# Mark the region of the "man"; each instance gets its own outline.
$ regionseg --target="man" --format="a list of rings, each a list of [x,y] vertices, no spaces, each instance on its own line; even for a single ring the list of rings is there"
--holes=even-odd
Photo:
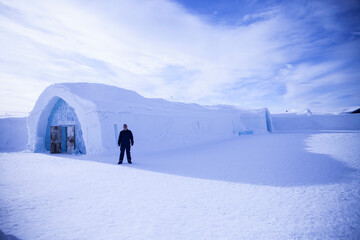
[[[126,150],[127,159],[129,164],[132,164],[131,160],[130,149],[130,143],[132,147],[134,143],[133,136],[132,132],[127,128],[127,124],[125,124],[123,125],[123,129],[120,133],[118,141],[118,145],[120,146],[120,156],[118,164],[122,164],[124,156],[124,151]]]

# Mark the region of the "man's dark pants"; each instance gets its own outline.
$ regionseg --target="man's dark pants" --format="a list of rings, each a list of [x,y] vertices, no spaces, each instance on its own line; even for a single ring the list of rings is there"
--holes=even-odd
[[[126,153],[128,162],[131,162],[130,148],[130,144],[121,144],[120,149],[120,157],[119,162],[123,162],[124,154],[125,149],[126,151]]]

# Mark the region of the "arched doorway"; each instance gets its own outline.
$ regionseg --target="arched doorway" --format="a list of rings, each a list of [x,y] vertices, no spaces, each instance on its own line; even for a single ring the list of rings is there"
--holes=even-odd
[[[53,152],[64,152],[86,154],[85,144],[83,139],[83,135],[80,123],[73,107],[72,107],[66,102],[62,98],[58,98],[51,111],[49,116],[46,128],[45,141],[45,150]]]

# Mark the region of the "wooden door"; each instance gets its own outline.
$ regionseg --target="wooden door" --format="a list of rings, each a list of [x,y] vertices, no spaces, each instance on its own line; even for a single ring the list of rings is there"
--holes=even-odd
[[[75,127],[76,126],[71,125],[67,126],[67,153],[71,154],[72,152],[75,148]]]
[[[61,153],[61,127],[59,126],[51,126],[50,129],[50,135],[51,145],[50,152],[53,153]]]

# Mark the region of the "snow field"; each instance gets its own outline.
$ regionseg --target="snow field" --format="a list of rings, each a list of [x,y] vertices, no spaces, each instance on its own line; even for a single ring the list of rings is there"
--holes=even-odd
[[[323,133],[295,133],[248,136],[237,139],[148,155],[133,148],[134,165],[116,165],[118,156],[76,156],[23,153],[0,153],[0,228],[7,235],[11,234],[20,239],[214,239],[358,239],[360,235],[360,160],[359,156],[360,132],[327,132]]]

